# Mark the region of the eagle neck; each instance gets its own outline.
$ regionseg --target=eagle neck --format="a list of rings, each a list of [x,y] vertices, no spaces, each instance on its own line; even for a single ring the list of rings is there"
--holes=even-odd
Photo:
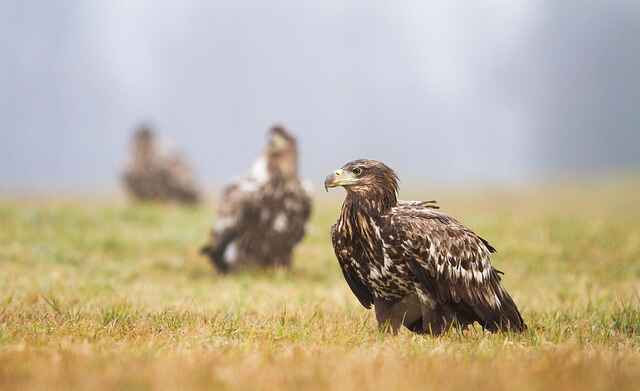
[[[397,196],[395,191],[379,191],[381,192],[371,191],[364,192],[358,191],[353,191],[348,189],[345,204],[349,206],[353,213],[362,213],[370,217],[376,218],[382,215],[391,208],[397,205]]]
[[[289,180],[297,177],[298,171],[298,158],[296,149],[294,148],[276,155],[267,153],[267,168],[272,176],[280,176],[286,180]]]
[[[398,204],[394,195],[393,202],[384,202],[384,199],[365,197],[353,192],[348,192],[342,207],[339,224],[339,228],[345,232],[348,237],[359,237],[364,238],[370,241],[376,237],[376,228],[374,226],[379,218],[392,207]]]

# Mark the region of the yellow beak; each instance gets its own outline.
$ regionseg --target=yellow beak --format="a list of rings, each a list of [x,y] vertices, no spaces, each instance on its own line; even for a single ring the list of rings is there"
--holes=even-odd
[[[341,170],[343,169],[338,169],[333,173],[327,176],[324,183],[325,190],[328,191],[328,189],[340,186],[344,186],[354,184],[357,178],[351,173],[347,171]]]

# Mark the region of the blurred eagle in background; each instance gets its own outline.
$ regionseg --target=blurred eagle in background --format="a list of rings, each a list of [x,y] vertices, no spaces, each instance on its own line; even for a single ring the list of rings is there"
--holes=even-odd
[[[331,232],[334,249],[344,276],[354,294],[365,308],[374,306],[376,318],[381,329],[397,332],[402,324],[413,332],[440,335],[454,325],[463,329],[476,322],[492,332],[501,331],[523,332],[526,326],[516,305],[501,283],[501,272],[492,267],[489,256],[496,251],[488,242],[453,218],[439,211],[434,201],[401,201],[397,200],[398,178],[394,171],[381,162],[370,160],[356,160],[347,164],[326,178],[325,188],[341,186],[346,189],[346,196],[337,222]]]
[[[310,196],[298,176],[298,150],[296,138],[281,126],[273,126],[267,134],[268,142],[265,150],[254,164],[248,175],[233,182],[224,189],[219,204],[216,222],[212,231],[210,243],[202,248],[201,252],[209,257],[215,268],[223,274],[247,266],[267,267],[272,266],[290,267],[292,260],[292,250],[304,237],[306,224],[310,216],[312,204]]]
[[[193,177],[192,171],[184,159],[177,151],[166,151],[159,147],[154,132],[147,126],[142,126],[134,133],[131,151],[132,155],[123,175],[123,183],[128,193],[135,199],[142,201],[173,201],[186,204],[197,204],[200,199],[200,193]]]

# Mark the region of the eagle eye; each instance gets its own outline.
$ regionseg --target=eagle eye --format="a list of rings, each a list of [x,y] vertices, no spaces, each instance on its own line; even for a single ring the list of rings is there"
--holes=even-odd
[[[352,171],[356,176],[360,176],[361,175],[363,170],[359,167],[355,167]]]

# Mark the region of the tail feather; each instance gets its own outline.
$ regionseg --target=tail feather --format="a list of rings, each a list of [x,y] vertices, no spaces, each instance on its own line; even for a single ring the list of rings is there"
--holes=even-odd
[[[509,294],[503,290],[503,296],[501,301],[501,305],[497,308],[489,308],[485,311],[481,311],[479,315],[482,320],[482,324],[484,328],[492,332],[504,331],[507,332],[523,332],[527,330],[527,327],[515,303]]]
[[[213,238],[210,244],[203,246],[200,251],[201,254],[208,257],[211,263],[220,273],[225,274],[230,272],[230,264],[225,258],[225,253],[228,246],[232,243],[235,238],[235,234],[229,232]]]
[[[229,268],[228,264],[224,261],[223,256],[223,252],[220,252],[215,246],[211,245],[206,245],[201,248],[200,253],[203,255],[208,257],[210,262],[215,268],[218,271],[223,274],[229,273]]]

